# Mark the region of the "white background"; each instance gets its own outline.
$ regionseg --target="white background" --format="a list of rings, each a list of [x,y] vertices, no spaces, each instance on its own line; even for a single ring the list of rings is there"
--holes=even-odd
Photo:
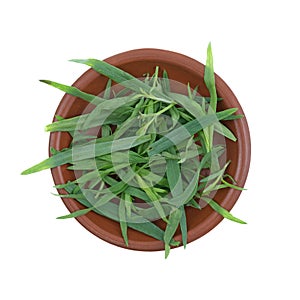
[[[0,72],[1,80],[1,194],[0,299],[192,299],[300,299],[299,283],[300,273],[299,221],[300,201],[298,191],[299,184],[298,123],[300,105],[299,92],[300,47],[299,38],[300,19],[297,1],[155,1],[39,1],[3,1],[0,8],[1,52]],[[187,249],[172,250],[169,258],[164,261],[163,252],[148,253],[124,250],[101,241],[82,228],[75,220],[60,221],[54,218],[67,212],[60,200],[51,195],[53,182],[49,171],[22,177],[19,172],[47,157],[48,134],[43,131],[44,125],[51,122],[55,110],[62,96],[61,92],[39,83],[38,79],[50,79],[71,85],[86,68],[81,65],[68,62],[68,59],[94,57],[100,59],[131,49],[147,47],[160,48],[179,52],[205,62],[208,41],[212,42],[216,71],[234,91],[244,109],[250,126],[252,141],[252,163],[245,191],[232,211],[237,216],[248,221],[246,226],[225,221],[204,237],[188,245]]]

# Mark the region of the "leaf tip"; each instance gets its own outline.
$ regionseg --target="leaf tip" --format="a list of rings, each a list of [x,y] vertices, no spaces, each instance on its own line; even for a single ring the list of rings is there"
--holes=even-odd
[[[85,59],[70,59],[69,62],[82,63],[83,63],[83,64],[87,62],[87,60]]]
[[[169,244],[165,244],[165,259],[167,259],[170,253],[170,245]]]
[[[51,84],[52,81],[48,80],[40,79],[39,81],[46,84]]]

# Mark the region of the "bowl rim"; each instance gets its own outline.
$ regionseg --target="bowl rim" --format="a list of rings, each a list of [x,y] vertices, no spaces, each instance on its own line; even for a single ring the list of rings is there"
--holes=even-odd
[[[132,63],[135,61],[143,60],[156,61],[157,63],[162,62],[173,65],[179,68],[183,68],[188,72],[197,72],[204,75],[205,65],[194,59],[185,55],[172,51],[153,48],[142,48],[123,52],[104,59],[104,61],[116,66]],[[112,244],[132,250],[153,251],[163,250],[164,246],[162,241],[155,240],[147,241],[131,241],[128,248],[125,244],[122,237],[113,235],[93,223],[87,216],[82,216],[76,219],[83,227],[98,237]],[[250,165],[251,155],[251,144],[249,128],[246,117],[240,119],[238,127],[239,132],[237,137],[240,149],[238,159],[238,167],[235,175],[240,185],[244,186],[246,181]],[[214,212],[209,215],[201,226],[196,226],[188,231],[188,243],[189,243],[201,237],[217,226],[223,219],[218,213]],[[238,113],[245,115],[241,106],[233,92],[225,82],[215,73],[216,87],[218,94],[225,94],[231,96],[227,100],[229,107],[238,107]],[[90,68],[75,81],[73,85],[80,89],[84,89],[88,82],[92,82],[100,75]],[[230,189],[222,201],[222,205],[230,211],[240,196],[241,191]],[[61,112],[65,110],[78,98],[65,93],[58,106],[55,115],[60,115]],[[60,183],[64,181],[64,173],[61,166],[50,170],[55,184]],[[72,199],[61,198],[65,205],[70,212],[79,209],[78,203]],[[49,143],[49,156],[50,154],[50,147],[56,147],[61,137],[60,132],[50,134]]]

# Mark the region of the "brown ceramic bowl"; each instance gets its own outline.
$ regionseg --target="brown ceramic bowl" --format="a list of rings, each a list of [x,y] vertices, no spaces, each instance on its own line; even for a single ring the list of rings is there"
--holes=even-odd
[[[204,84],[204,65],[189,57],[169,51],[154,49],[139,49],[118,54],[104,60],[138,77],[142,77],[146,73],[153,73],[156,66],[159,65],[161,69],[166,69],[170,78],[184,84],[190,83],[192,87],[199,85],[199,91],[201,95],[208,96],[209,94]],[[248,172],[250,161],[250,137],[246,117],[238,120],[228,122],[227,126],[233,131],[238,140],[237,142],[226,141],[227,151],[227,159],[232,161],[227,171],[236,179],[238,186],[244,186]],[[103,240],[118,246],[125,247],[118,223],[95,213],[91,212],[83,216],[77,218],[80,224],[92,233]],[[186,208],[188,231],[188,242],[198,239],[219,224],[223,218],[208,206],[200,211],[189,207]],[[88,93],[98,94],[104,90],[107,79],[89,68],[73,85]],[[132,229],[128,229],[129,249],[151,251],[164,249],[163,242],[154,239]],[[80,115],[88,104],[80,99],[66,94],[62,99],[55,114],[66,118]],[[218,96],[224,99],[218,105],[218,109],[237,107],[239,114],[244,114],[239,102],[231,90],[221,78],[216,75],[216,85]],[[242,192],[232,189],[219,190],[214,199],[227,210],[231,210]],[[66,169],[66,165],[52,169],[52,174],[55,184],[59,184],[75,179],[74,173]],[[72,138],[66,133],[51,133],[49,146],[58,149],[68,147]],[[70,212],[84,208],[75,199],[62,198],[64,203]],[[180,231],[174,238],[180,239]],[[67,193],[63,190],[58,191],[62,193]]]

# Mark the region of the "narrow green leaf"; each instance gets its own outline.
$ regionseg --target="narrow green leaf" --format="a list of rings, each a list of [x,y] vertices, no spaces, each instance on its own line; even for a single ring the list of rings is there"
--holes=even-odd
[[[73,86],[70,86],[58,83],[53,81],[47,80],[41,80],[39,81],[45,83],[62,91],[73,96],[80,98],[88,102],[90,102],[94,104],[95,105],[97,105],[104,102],[105,101],[104,99],[94,95],[87,93],[83,92],[79,89]]]
[[[170,249],[169,248],[170,241],[171,241],[181,220],[182,212],[180,209],[176,209],[169,215],[168,222],[167,227],[166,227],[164,235],[165,251],[165,257],[167,258],[169,254]]]
[[[234,134],[233,134],[231,130],[230,130],[225,126],[221,123],[216,123],[214,126],[215,131],[229,139],[235,142],[237,139]]]
[[[167,159],[167,167],[166,172],[168,183],[172,196],[175,197],[183,193],[183,185],[181,175],[181,171],[180,166],[177,160],[171,159]],[[169,153],[173,155],[176,155],[176,148],[174,147],[170,147],[169,149]]]
[[[103,96],[104,99],[110,99],[111,93],[112,80],[110,79],[109,79],[106,85],[106,86]]]
[[[180,116],[180,114],[178,110],[175,106],[174,106],[169,109],[169,110],[171,117],[173,125],[169,130],[171,130],[177,126],[179,122]],[[162,132],[164,131],[159,131]]]
[[[237,186],[238,185],[228,183],[228,182],[223,179],[222,182],[226,187],[231,188],[242,191],[247,189],[245,189],[245,188]]]
[[[167,259],[170,253],[171,247],[170,249],[170,245],[165,243],[165,259]]]
[[[210,105],[211,107],[213,112],[216,112],[217,102],[217,94],[215,84],[215,79],[213,63],[213,58],[211,44],[210,42],[207,49],[207,56],[205,68],[204,80],[207,88],[208,88],[210,95]]]
[[[223,217],[235,222],[242,224],[248,224],[242,220],[235,217],[229,212],[224,208],[219,205],[218,203],[211,199],[206,197],[201,197],[201,199],[202,199],[207,203],[217,212]]]
[[[74,218],[84,215],[92,210],[94,208],[85,208],[87,209],[78,210],[74,212],[63,216],[57,217],[57,219],[63,219]]]
[[[193,93],[190,86],[190,84],[188,81],[187,86],[188,96],[190,99],[191,100],[195,99],[194,98]]]
[[[225,118],[224,117],[224,121],[231,120],[235,120],[240,119],[244,117],[245,116],[241,114],[235,115],[234,114],[232,115]]]
[[[175,209],[169,216],[168,221],[169,221],[166,228],[164,236],[164,242],[167,244],[169,244],[175,232],[178,227],[182,215],[182,211],[179,209]]]
[[[214,115],[217,109],[217,94],[215,84],[215,79],[213,63],[213,58],[212,54],[211,43],[209,43],[207,50],[207,57],[205,69],[204,80],[210,94],[210,99],[208,113],[209,115],[212,114]],[[210,151],[213,146],[214,132],[214,124],[212,124],[206,129],[204,129],[204,133],[206,138],[207,144],[206,142],[207,151]],[[218,170],[218,165],[217,161],[212,161],[212,168],[214,172],[217,168]]]
[[[58,121],[64,120],[66,118],[61,117],[63,116],[55,115],[55,119]]]
[[[170,84],[168,74],[166,70],[163,71],[163,76],[161,82],[162,88],[165,93],[171,92],[170,91]]]
[[[184,248],[186,248],[187,242],[187,223],[185,211],[184,206],[181,206],[180,209],[182,214],[181,217],[180,222],[180,226],[182,237],[182,241]]]
[[[127,188],[123,194],[124,194],[124,201],[126,213],[128,217],[129,219],[131,215],[132,204],[132,200],[131,193],[130,195],[127,191],[126,193]]]
[[[50,153],[53,155],[59,152],[59,151],[52,147],[50,149]]]
[[[120,225],[122,235],[125,243],[128,248],[128,242],[127,229],[126,214],[125,201],[124,199],[120,199],[119,207],[119,211]]]
[[[201,210],[201,206],[199,204],[195,199],[191,199],[187,204],[187,206],[190,206],[197,209]]]

